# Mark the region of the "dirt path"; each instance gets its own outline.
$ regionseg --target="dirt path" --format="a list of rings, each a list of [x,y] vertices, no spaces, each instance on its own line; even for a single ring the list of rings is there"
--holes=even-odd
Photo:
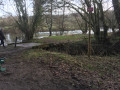
[[[0,46],[0,55],[6,54],[10,54],[21,51],[23,50],[32,48],[34,46],[42,45],[39,43],[20,43],[22,44],[17,44],[16,48],[14,45],[9,45],[5,47]],[[2,57],[2,56],[1,55],[1,57]]]
[[[7,68],[7,72],[8,74],[1,73],[0,76],[1,77],[3,78],[0,78],[0,90],[75,90],[74,88],[70,86],[70,84],[60,80],[59,78],[53,76],[53,75],[50,70],[45,67],[40,65],[39,67],[34,67],[33,69],[29,63],[21,62],[14,62],[10,63],[6,63],[5,67]]]
[[[0,47],[0,57],[6,57],[6,60],[4,65],[1,66],[4,67],[7,69],[6,72],[0,72],[0,90],[75,90],[75,89],[67,80],[63,80],[58,77],[54,76],[51,70],[46,66],[45,66],[41,63],[34,62],[33,60],[29,62],[21,59],[21,53],[25,50],[31,48],[31,46],[27,47],[20,47],[14,48],[13,46],[9,46],[4,48],[2,47]]]
[[[40,43],[20,43],[22,44],[17,44],[17,46],[21,47],[30,48],[34,46],[37,46],[42,44]]]

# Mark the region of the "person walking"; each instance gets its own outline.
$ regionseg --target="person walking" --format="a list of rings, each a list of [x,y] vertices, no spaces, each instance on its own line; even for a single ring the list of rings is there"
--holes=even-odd
[[[1,44],[0,45],[3,45],[3,47],[5,47],[4,44],[4,41],[5,37],[3,33],[2,29],[0,29],[0,36]]]

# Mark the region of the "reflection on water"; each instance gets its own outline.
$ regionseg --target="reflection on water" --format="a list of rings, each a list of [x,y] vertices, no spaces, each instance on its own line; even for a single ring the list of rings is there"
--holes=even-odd
[[[22,41],[24,38],[24,36],[19,34],[20,35],[12,34],[6,34],[5,36],[6,38],[5,43],[7,44],[14,43],[17,36],[17,39],[18,37],[17,42],[22,42]],[[34,34],[34,39],[38,39],[42,38],[47,37],[49,36],[49,32],[39,32]],[[82,34],[82,31],[80,30],[76,30],[72,31],[64,31],[63,35],[69,35],[78,34]],[[52,36],[55,36],[60,35],[60,32],[52,32]],[[110,30],[109,28],[108,32],[112,32],[111,28]],[[94,34],[93,30],[92,32],[91,30],[91,34]],[[88,32],[87,33],[88,35]]]
[[[12,42],[12,40],[10,34],[6,34],[5,36],[6,38],[6,42]]]
[[[48,37],[49,36],[49,32],[37,32],[39,33],[35,33],[34,38],[36,39],[45,38],[43,37]],[[80,30],[76,30],[72,31],[64,31],[63,35],[67,35],[78,34],[82,34],[82,31]],[[52,36],[55,36],[60,35],[60,32],[52,32]]]
[[[22,35],[10,34],[5,34],[5,39],[6,37],[5,44],[6,45],[12,43],[14,43],[17,36],[18,39],[17,42],[22,42]]]

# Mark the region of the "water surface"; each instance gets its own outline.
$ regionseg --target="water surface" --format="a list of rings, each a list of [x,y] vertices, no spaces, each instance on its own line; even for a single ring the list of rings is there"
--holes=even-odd
[[[12,43],[14,43],[17,36],[17,39],[18,37],[17,42],[22,42],[23,39],[24,41],[24,35],[20,34],[19,35],[13,34],[9,34],[9,33],[5,35],[6,38],[5,43],[6,45]],[[47,37],[49,36],[49,32],[38,32],[34,34],[34,39],[38,39],[42,38]],[[71,35],[78,34],[82,34],[82,31],[80,30],[74,30],[70,31],[64,31],[63,35]],[[60,32],[52,32],[52,36],[55,36],[60,35]],[[110,30],[109,28],[108,32],[112,32],[111,28]],[[91,34],[95,34],[94,33],[91,29]],[[101,30],[102,32],[102,29]],[[87,33],[88,35],[88,32]]]

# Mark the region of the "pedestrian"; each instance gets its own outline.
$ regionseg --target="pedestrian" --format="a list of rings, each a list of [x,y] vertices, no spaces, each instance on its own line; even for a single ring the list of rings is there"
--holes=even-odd
[[[0,45],[3,45],[3,47],[5,47],[4,44],[4,41],[5,37],[3,33],[2,29],[0,29],[0,36],[1,44]]]

